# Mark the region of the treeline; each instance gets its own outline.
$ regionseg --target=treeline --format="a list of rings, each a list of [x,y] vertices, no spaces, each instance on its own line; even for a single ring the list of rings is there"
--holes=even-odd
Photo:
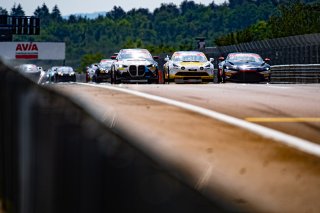
[[[136,47],[147,48],[154,54],[160,54],[164,52],[172,52],[176,50],[190,50],[196,47],[196,37],[206,37],[207,46],[221,45],[230,44],[229,41],[250,41],[253,39],[260,39],[269,38],[271,26],[270,22],[279,28],[274,28],[272,36],[277,36],[281,34],[284,29],[291,28],[284,15],[285,9],[292,10],[291,1],[283,0],[234,0],[218,5],[213,1],[208,5],[198,4],[193,1],[184,0],[179,6],[172,4],[163,4],[152,12],[145,8],[133,9],[126,12],[120,7],[115,7],[104,15],[92,20],[85,17],[72,15],[65,19],[62,17],[57,5],[50,11],[45,4],[35,9],[34,15],[40,17],[41,23],[41,32],[40,36],[14,36],[14,40],[19,41],[37,41],[66,42],[66,60],[67,64],[78,67],[82,58],[91,59],[95,59],[99,57],[108,57],[122,48],[129,47]],[[10,12],[5,10],[0,7],[0,14],[19,15],[24,15],[23,7],[20,5],[14,5]],[[315,6],[310,4],[310,2],[319,2],[319,0],[315,1],[306,0],[299,4],[303,9],[307,7],[313,10]],[[317,28],[316,31],[319,30],[319,23]],[[274,33],[279,30],[278,34]],[[236,37],[231,39],[228,37]]]
[[[244,29],[224,35],[220,37],[215,40],[215,44],[219,46],[224,46],[238,44],[246,42],[258,41],[260,40],[276,38],[298,35],[308,34],[315,33],[320,33],[320,2],[313,2],[313,4],[305,4],[301,2],[297,1],[290,4],[283,4],[279,5],[278,10],[266,21],[260,20],[256,23]]]

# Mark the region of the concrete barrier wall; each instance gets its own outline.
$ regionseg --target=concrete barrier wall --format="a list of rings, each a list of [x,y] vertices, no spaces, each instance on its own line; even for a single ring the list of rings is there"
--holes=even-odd
[[[62,95],[40,86],[0,63],[0,95],[1,99],[0,110],[0,199],[4,205],[5,213],[63,213],[78,212],[76,213],[101,212],[223,212],[222,208],[229,208],[219,203],[215,203],[179,181],[163,169],[162,165],[154,162],[148,157],[148,153],[144,153],[133,146],[131,142],[138,139],[123,133],[119,134],[117,130],[113,129],[91,117],[85,110]]]

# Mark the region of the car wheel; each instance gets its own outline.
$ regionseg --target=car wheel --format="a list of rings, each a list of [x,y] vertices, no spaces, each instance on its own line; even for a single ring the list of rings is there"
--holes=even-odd
[[[110,73],[111,71],[110,79],[110,83],[113,84],[114,84],[114,67],[112,67]]]
[[[214,76],[213,83],[220,83],[221,82],[221,78],[219,69],[215,70],[214,71]]]
[[[271,81],[271,74],[269,74],[267,83],[270,83]]]
[[[222,80],[222,83],[226,83],[226,81],[225,72],[223,68],[222,71],[222,78],[221,76]]]
[[[170,77],[169,73],[170,75],[169,65],[167,71],[167,76],[166,83],[170,84]]]
[[[112,84],[116,84],[120,83],[118,79],[117,81],[116,71],[114,67],[113,67],[111,75],[111,82]]]
[[[164,72],[165,71],[161,70],[156,71],[158,72],[158,79],[157,83],[160,84],[164,84],[165,82]]]

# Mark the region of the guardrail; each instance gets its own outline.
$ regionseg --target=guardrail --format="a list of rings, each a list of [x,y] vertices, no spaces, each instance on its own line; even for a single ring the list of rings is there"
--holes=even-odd
[[[206,197],[176,177],[180,176],[189,179],[173,169],[168,171],[168,159],[152,160],[151,155],[146,149],[142,150],[136,147],[137,141],[145,139],[128,133],[120,123],[113,125],[113,116],[100,116],[94,109],[88,110],[53,90],[40,86],[0,63],[0,95],[1,99],[0,110],[0,204],[2,202],[6,213],[30,213],[39,212],[54,213],[75,212],[79,213],[98,212],[221,212],[221,208],[230,209],[232,205],[226,205],[217,198]]]
[[[272,66],[271,71],[271,83],[320,83],[320,64],[293,64],[291,65],[276,65]]]

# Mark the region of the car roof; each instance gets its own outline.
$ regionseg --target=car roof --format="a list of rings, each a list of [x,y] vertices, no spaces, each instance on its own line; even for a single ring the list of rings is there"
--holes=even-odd
[[[260,55],[258,53],[248,52],[232,52],[227,55],[232,54],[249,54]]]
[[[192,53],[197,54],[201,53],[205,54],[203,52],[199,51],[177,51],[173,53],[178,53],[183,54],[185,53],[188,54]]]

